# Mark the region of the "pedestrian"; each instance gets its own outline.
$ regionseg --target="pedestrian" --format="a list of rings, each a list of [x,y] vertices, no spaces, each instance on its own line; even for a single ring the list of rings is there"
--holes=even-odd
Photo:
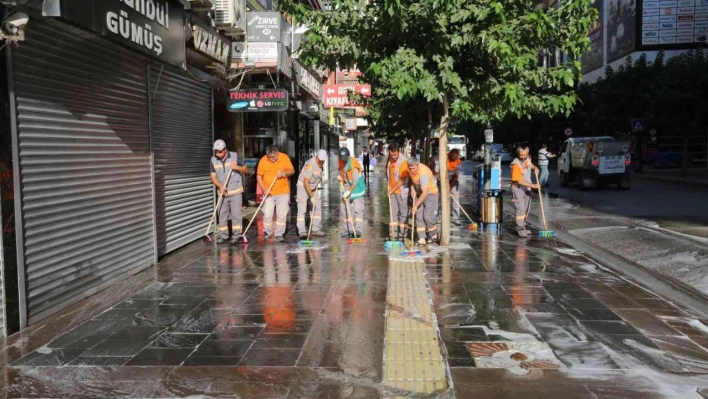
[[[350,156],[350,151],[345,147],[339,148],[339,179],[344,186],[343,201],[340,210],[343,216],[342,223],[344,228],[342,234],[343,237],[361,237],[361,233],[363,226],[364,204],[364,198],[366,187],[365,180],[362,175],[363,168],[360,162],[355,158]],[[348,208],[352,214],[347,213],[347,207],[344,201],[348,201],[349,205]],[[354,225],[354,231],[351,231],[352,225]]]
[[[407,161],[410,174],[411,190],[411,196],[414,202],[412,207],[412,211],[415,215],[416,231],[418,235],[418,245],[424,245],[438,240],[436,220],[436,212],[438,208],[438,190],[436,180],[430,168],[422,163],[416,158],[411,158]]]
[[[223,197],[218,213],[218,233],[217,244],[222,244],[226,242],[229,234],[227,222],[230,212],[233,230],[233,236],[232,243],[236,243],[236,241],[241,234],[242,228],[242,195],[244,191],[241,173],[247,173],[248,169],[243,162],[243,160],[238,157],[236,152],[230,152],[226,147],[226,143],[220,139],[215,141],[213,147],[214,155],[211,159],[210,166],[210,177],[213,184],[217,190]],[[228,182],[226,182],[229,171],[232,171]]]
[[[408,164],[406,156],[401,154],[399,145],[391,144],[388,146],[389,158],[389,162],[387,166],[388,186],[388,193],[391,204],[391,216],[390,235],[391,241],[401,241],[405,238],[408,227],[407,221],[410,210],[409,203],[409,192],[410,188]]]
[[[306,213],[314,207],[314,214],[311,214],[312,235],[321,237],[326,235],[321,229],[321,219],[322,209],[321,204],[314,204],[315,193],[313,192],[318,186],[322,178],[323,166],[327,158],[327,151],[322,149],[317,152],[317,155],[312,157],[306,162],[299,175],[297,183],[297,227],[300,239],[308,239],[308,229],[306,225]]]
[[[459,177],[461,161],[458,149],[453,149],[448,153],[447,160],[447,177],[449,180],[450,194],[458,201],[454,201],[451,207],[452,221],[456,227],[461,225],[460,217],[460,207],[459,203],[460,199],[459,182]]]
[[[538,153],[538,165],[540,168],[540,177],[538,183],[542,186],[547,186],[548,184],[549,172],[548,167],[549,163],[549,159],[556,158],[557,156],[547,150],[547,144],[542,144],[541,148]]]
[[[263,193],[264,206],[263,204],[265,239],[267,240],[275,236],[276,241],[281,242],[285,233],[287,217],[289,209],[290,189],[288,178],[295,173],[294,168],[288,155],[278,151],[277,147],[271,145],[266,148],[266,155],[262,157],[257,169],[257,182]],[[274,224],[273,220],[274,212],[277,218]],[[273,184],[272,189],[268,193],[268,188]]]
[[[370,155],[367,149],[367,147],[363,147],[362,158],[364,173],[364,175],[368,178],[369,174],[370,162]]]
[[[526,221],[530,209],[531,189],[537,189],[540,185],[532,183],[531,176],[531,170],[539,171],[538,169],[531,161],[529,154],[529,148],[525,146],[519,146],[517,149],[517,156],[511,164],[511,185],[516,218],[516,228],[517,232],[520,237],[528,237],[530,231],[526,229]]]

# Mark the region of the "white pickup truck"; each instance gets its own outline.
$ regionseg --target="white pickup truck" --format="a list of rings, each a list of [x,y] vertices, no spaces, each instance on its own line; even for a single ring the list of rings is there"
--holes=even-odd
[[[558,156],[558,171],[561,184],[566,187],[572,182],[576,182],[581,189],[594,188],[603,188],[610,184],[617,184],[618,188],[627,189],[631,187],[630,169],[631,159],[629,152],[629,141],[616,141],[611,137],[603,136],[601,137],[591,137],[569,138],[563,145]]]

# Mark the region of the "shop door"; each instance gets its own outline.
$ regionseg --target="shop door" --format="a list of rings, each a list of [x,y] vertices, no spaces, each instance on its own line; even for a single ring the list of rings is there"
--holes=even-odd
[[[151,134],[155,168],[155,203],[157,231],[157,255],[164,255],[203,236],[214,208],[214,195],[209,173],[209,161],[212,156],[212,115],[211,86],[207,83],[199,82],[182,72],[169,67],[157,65],[151,68],[150,79],[150,92],[153,96],[152,107],[152,130]]]
[[[21,206],[15,209],[22,221],[18,225],[18,273],[23,282],[19,287],[21,328],[34,323],[150,266],[155,261],[153,204],[148,126],[147,82],[146,60],[114,44],[55,21],[33,18],[26,30],[26,40],[12,47],[12,65],[11,86],[16,112],[14,153],[19,162]]]
[[[150,81],[152,100],[152,127],[151,132],[154,163],[157,246],[158,255],[164,255],[203,236],[213,211],[214,201],[213,189],[210,180],[209,162],[212,155],[212,88],[206,83],[197,81],[184,73],[167,66],[162,67],[158,65],[151,68]]]

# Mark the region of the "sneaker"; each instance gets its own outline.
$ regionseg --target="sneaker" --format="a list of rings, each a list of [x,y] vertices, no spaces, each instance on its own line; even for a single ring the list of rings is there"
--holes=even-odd
[[[357,230],[356,231],[356,236],[357,238],[361,238],[362,236],[362,235],[361,231]]]
[[[264,234],[264,240],[269,240],[273,237],[272,236],[271,234],[266,234],[268,233]]]
[[[455,226],[460,226],[461,224],[462,223],[458,220],[457,220],[453,221],[453,222]]]
[[[439,238],[437,235],[436,236],[428,238],[427,240],[427,244],[433,244],[438,242]]]
[[[315,231],[317,232],[313,232],[312,235],[318,237],[325,237],[326,235],[326,233],[322,231]]]
[[[420,238],[417,242],[418,245],[427,245],[427,242],[425,238]]]
[[[227,238],[222,237],[218,237],[217,241],[215,242],[220,245],[222,244],[225,244],[227,242]]]
[[[284,241],[284,237],[282,236],[277,236],[275,239],[276,242],[280,242]]]
[[[232,244],[240,244],[242,241],[242,235],[236,235],[234,236],[233,236],[230,242]]]
[[[529,236],[529,232],[525,230],[520,230],[516,233],[518,233],[519,237],[523,238],[527,238]]]

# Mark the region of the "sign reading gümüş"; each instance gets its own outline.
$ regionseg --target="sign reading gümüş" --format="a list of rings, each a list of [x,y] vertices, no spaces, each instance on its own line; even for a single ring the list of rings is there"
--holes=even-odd
[[[94,6],[95,30],[108,37],[118,41],[125,45],[174,65],[184,68],[186,55],[184,32],[184,7],[167,0],[94,0]]]
[[[227,107],[230,112],[275,112],[286,111],[288,108],[288,91],[284,89],[246,89],[242,90],[235,90],[230,92]]]

